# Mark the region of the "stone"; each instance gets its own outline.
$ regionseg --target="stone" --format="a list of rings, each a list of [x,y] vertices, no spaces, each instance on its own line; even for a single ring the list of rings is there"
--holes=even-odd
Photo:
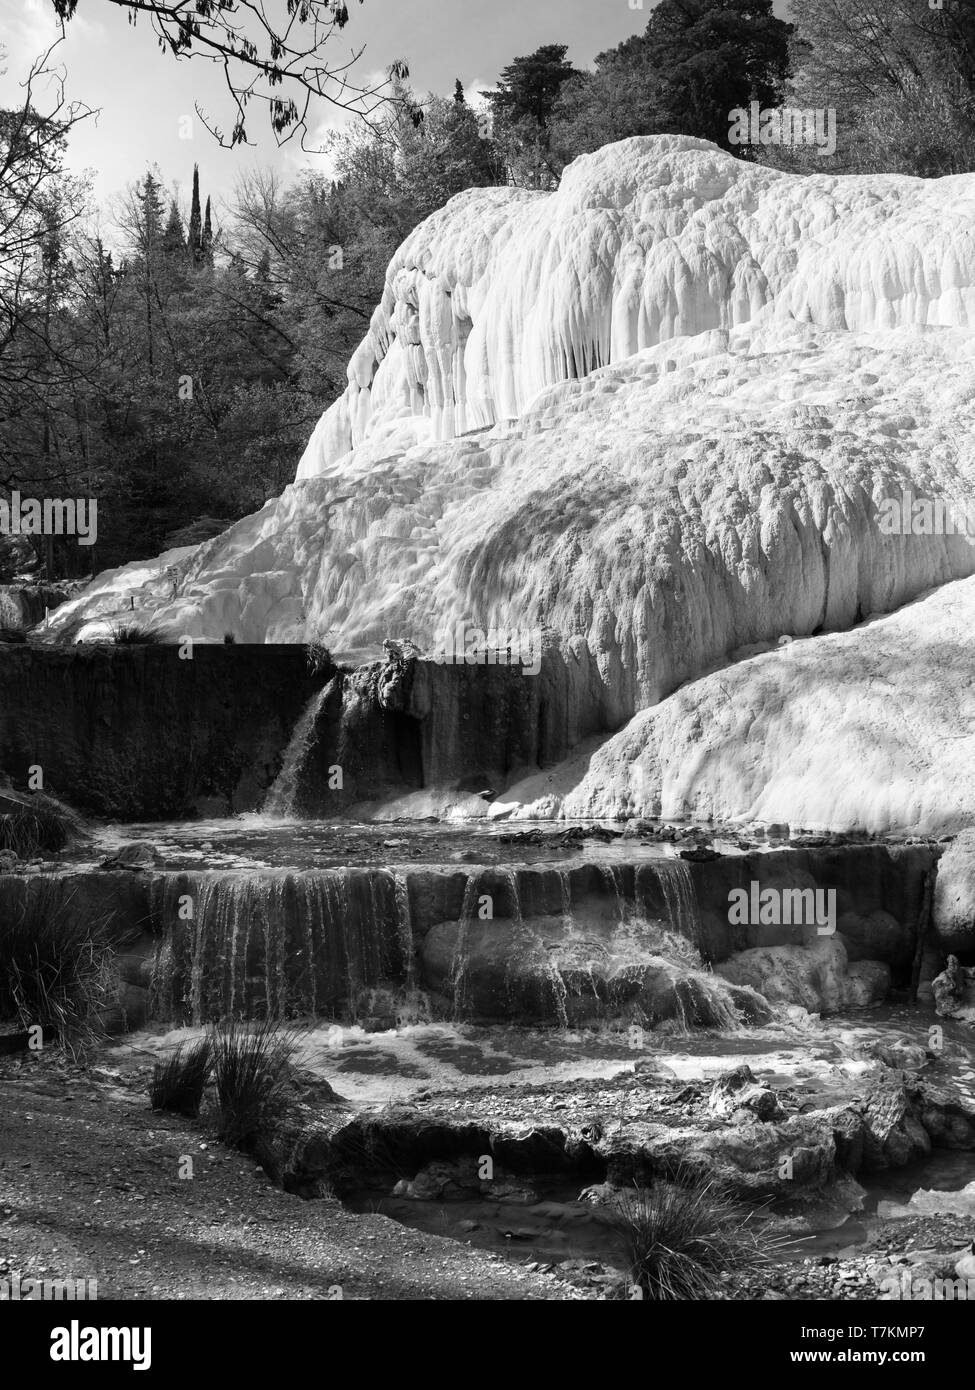
[[[720,1116],[733,1116],[737,1123],[749,1123],[757,1120],[765,1122],[785,1118],[785,1114],[774,1091],[756,1081],[747,1065],[743,1065],[719,1078],[714,1084],[708,1103],[709,1114]]]
[[[115,854],[103,861],[99,868],[109,870],[122,869],[136,871],[151,869],[162,863],[162,857],[157,847],[147,841],[138,841],[122,845]]]
[[[929,1059],[926,1049],[921,1045],[905,1037],[885,1037],[865,1044],[860,1050],[864,1057],[874,1059],[893,1069],[918,1071],[927,1066]]]
[[[975,965],[975,828],[961,831],[947,849],[939,861],[932,906],[933,924],[938,941],[945,954],[971,956]]]
[[[930,1154],[932,1146],[930,1138],[920,1121],[904,1088],[895,1084],[881,1084],[870,1089],[865,1099],[864,1110],[866,1125],[863,1154],[863,1168],[868,1171],[902,1167],[925,1158]]]
[[[890,988],[891,969],[882,962],[857,962],[849,966],[845,945],[835,936],[824,936],[804,946],[780,946],[758,947],[736,953],[731,959],[716,965],[715,972],[733,984],[750,986],[772,1004],[798,1005],[811,1012],[834,1013],[844,1009],[882,1001]]]

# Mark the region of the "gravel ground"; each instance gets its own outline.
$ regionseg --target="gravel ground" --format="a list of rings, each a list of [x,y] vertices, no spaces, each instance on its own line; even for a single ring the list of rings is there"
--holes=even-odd
[[[450,1240],[411,1231],[385,1217],[352,1215],[333,1200],[306,1201],[277,1190],[251,1161],[213,1141],[193,1122],[151,1111],[144,1093],[123,1084],[117,1072],[71,1065],[52,1055],[0,1058],[0,1277],[97,1278],[99,1299],[322,1299],[337,1298],[398,1300],[550,1300],[587,1296],[559,1279]],[[186,1158],[192,1159],[192,1178],[178,1176]]]

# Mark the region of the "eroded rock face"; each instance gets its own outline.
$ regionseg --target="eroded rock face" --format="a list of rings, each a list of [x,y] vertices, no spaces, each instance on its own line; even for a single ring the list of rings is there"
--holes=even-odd
[[[651,1028],[669,1022],[683,1027],[737,1028],[742,1022],[761,1023],[771,1017],[767,1003],[754,990],[727,982],[696,967],[657,955],[652,940],[641,946],[638,927],[630,935],[614,921],[567,924],[560,918],[539,918],[526,921],[497,920],[441,923],[430,928],[423,940],[420,956],[424,984],[451,1003],[458,1016],[580,1025],[609,1017],[632,1017],[634,1022]]]
[[[975,963],[975,830],[965,830],[959,834],[940,859],[933,901],[933,920],[938,940],[944,952],[963,957],[970,964]]]
[[[276,774],[294,724],[319,681],[309,673],[303,648],[245,648],[221,644],[196,650],[191,659],[181,660],[175,647],[161,645],[54,648],[19,646],[6,649],[0,668],[0,767],[24,786],[30,766],[41,764],[46,787],[80,810],[110,819],[135,820],[258,809]]]
[[[962,967],[955,956],[949,955],[945,970],[931,982],[936,1013],[941,1017],[956,1019],[963,1022],[975,1023],[975,968]]]
[[[844,944],[837,937],[824,937],[807,945],[760,947],[740,952],[716,967],[716,972],[732,983],[750,986],[771,1003],[800,1006],[811,1012],[834,1013],[842,1010],[882,1002],[891,986],[891,970],[885,963],[876,961],[849,962]]]

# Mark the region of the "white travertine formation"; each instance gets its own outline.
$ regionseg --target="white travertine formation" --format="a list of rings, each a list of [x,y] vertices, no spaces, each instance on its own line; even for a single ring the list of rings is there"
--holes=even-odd
[[[290,488],[212,542],[105,574],[52,617],[52,631],[94,636],[113,620],[149,621],[176,635],[245,641],[324,640],[337,655],[377,655],[383,638],[409,638],[428,651],[454,626],[554,629],[570,657],[584,643],[602,678],[604,720],[615,727],[653,706],[602,750],[582,784],[547,798],[512,797],[544,814],[696,813],[882,826],[937,823],[950,794],[916,781],[938,776],[942,723],[967,719],[968,690],[952,654],[963,627],[975,566],[975,535],[885,535],[878,508],[888,496],[949,497],[961,508],[975,495],[975,174],[930,181],[901,177],[791,176],[738,161],[705,142],[679,136],[627,140],[575,161],[551,195],[496,188],[463,193],[415,230],[392,259],[382,302],[350,364],[348,391],[321,417]],[[842,725],[895,716],[856,686],[861,651],[876,685],[923,719],[913,769],[882,787],[881,762]],[[781,638],[843,631],[732,667],[728,657]],[[722,741],[722,696],[730,681],[753,716]],[[932,681],[922,635],[945,664],[945,704],[919,700]],[[942,594],[881,624],[855,625],[949,584]],[[862,773],[830,763],[825,722]],[[823,651],[835,696],[802,664]],[[765,718],[749,683],[753,669],[769,708]],[[645,764],[638,796],[626,768]],[[909,625],[923,610],[932,625],[921,634]],[[881,629],[907,645],[878,643]]]

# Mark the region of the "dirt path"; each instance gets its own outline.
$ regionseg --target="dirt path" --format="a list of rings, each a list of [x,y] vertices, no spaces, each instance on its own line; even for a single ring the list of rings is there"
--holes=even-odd
[[[191,1121],[151,1111],[143,1091],[98,1066],[85,1070],[50,1055],[0,1058],[0,1277],[97,1278],[100,1299],[326,1299],[330,1297],[394,1300],[488,1300],[580,1298],[581,1292],[545,1274],[529,1272],[498,1256],[404,1228],[385,1217],[352,1215],[333,1200],[306,1201],[277,1190],[251,1161],[215,1142]],[[192,1159],[192,1178],[178,1175],[188,1159]]]

